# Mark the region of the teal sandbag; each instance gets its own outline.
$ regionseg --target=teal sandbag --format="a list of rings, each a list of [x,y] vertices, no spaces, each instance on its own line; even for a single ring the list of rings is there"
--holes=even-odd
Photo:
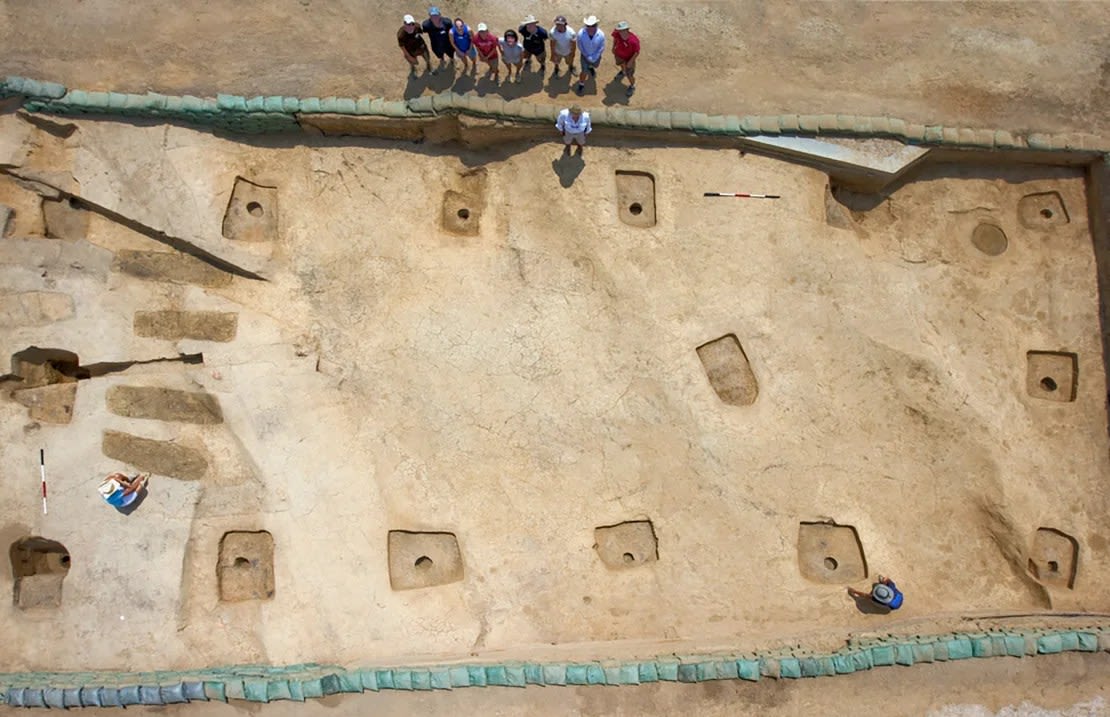
[[[378,691],[379,689],[377,678],[377,672],[374,670],[359,670],[359,681],[363,690]]]
[[[357,672],[341,672],[337,674],[340,693],[362,693],[362,685],[360,677]]]
[[[761,666],[759,660],[746,659],[736,660],[738,678],[748,681],[759,681],[761,677]]]
[[[262,109],[267,112],[283,112],[284,108],[284,98],[280,96],[270,96],[265,97]]]
[[[486,681],[488,685],[499,686],[508,686],[508,678],[504,666],[494,665],[486,667]]]
[[[160,689],[162,704],[173,704],[186,703],[189,701],[184,694],[184,685],[180,683],[169,685],[162,685]]]
[[[855,672],[854,664],[850,656],[844,655],[837,655],[833,657],[834,668],[836,669],[837,674],[850,674]]]
[[[683,663],[678,666],[678,673],[677,677],[679,682],[688,683],[698,682],[697,664]]]
[[[314,679],[300,680],[301,692],[306,699],[319,698],[325,696],[321,679],[318,678]]]
[[[289,699],[293,701],[304,702],[305,698],[303,687],[303,683],[300,681],[295,679],[288,681],[289,693]]]
[[[602,685],[606,684],[605,674],[600,665],[594,664],[587,665],[587,671],[586,675],[587,679],[587,684],[592,685]]]
[[[1024,636],[1018,635],[1006,635],[1004,638],[1005,650],[1004,654],[1014,657],[1025,657],[1025,640]]]
[[[894,664],[895,656],[895,651],[894,646],[886,645],[881,645],[870,648],[872,662],[876,666],[889,666]]]
[[[710,681],[719,679],[716,662],[701,662],[696,664],[696,678],[698,682]]]
[[[636,685],[640,684],[639,664],[622,664],[619,669],[619,675],[618,684],[629,685]]]
[[[934,649],[932,643],[919,643],[912,646],[915,663],[932,663],[934,660]]]
[[[1037,641],[1037,652],[1040,654],[1053,654],[1061,652],[1063,648],[1061,636],[1057,634],[1042,635]]]
[[[86,96],[86,102],[88,106],[100,110],[108,108],[108,98],[109,96],[107,92],[101,92],[96,91],[92,92],[88,92]]]
[[[719,679],[739,679],[739,672],[738,661],[735,659],[731,659],[716,663],[716,671]]]
[[[356,101],[351,98],[337,98],[336,107],[336,112],[346,114],[354,115],[357,111]]]
[[[970,640],[964,637],[954,638],[946,642],[947,650],[947,656],[949,660],[958,660],[971,658],[973,654],[972,644]]]
[[[431,678],[431,673],[426,670],[411,670],[412,680],[412,686],[414,690],[423,691],[429,691],[432,689]]]
[[[587,667],[584,665],[572,664],[566,666],[566,684],[571,685],[583,685],[587,684]]]
[[[871,651],[867,650],[858,650],[849,654],[853,664],[855,671],[864,671],[869,670],[873,667]]]
[[[469,687],[471,684],[468,669],[464,666],[456,666],[448,669],[450,683],[453,688],[458,687]]]
[[[912,648],[908,645],[903,644],[895,646],[895,662],[897,665],[908,666],[912,666],[914,663],[914,657]]]
[[[543,667],[543,678],[544,684],[553,685],[567,685],[567,666],[560,664],[545,664]]]
[[[126,707],[140,704],[141,702],[139,686],[130,685],[119,688],[118,692],[120,705]]]
[[[527,663],[523,667],[526,684],[540,685],[544,685],[543,674],[543,669],[541,665],[534,663]]]
[[[6,76],[4,83],[6,91],[12,94],[22,94],[24,85],[27,79],[19,76]]]
[[[995,656],[1002,656],[1007,655],[1005,636],[1000,634],[994,634],[990,636],[991,644],[991,653]]]
[[[244,698],[248,701],[265,703],[269,701],[268,693],[269,691],[269,682],[264,679],[243,679],[243,687]]]
[[[77,707],[82,707],[80,695],[80,688],[65,688],[63,691],[63,702],[66,709]]]
[[[413,676],[411,670],[399,669],[393,669],[393,676],[394,688],[400,690],[411,691],[414,689],[413,684]]]
[[[300,101],[300,106],[299,111],[302,113],[318,113],[321,111],[320,106],[320,99],[315,97],[311,97],[309,98],[305,98]]]
[[[284,97],[282,100],[282,111],[286,113],[297,113],[300,109],[300,102],[299,98],[293,97]]]
[[[1099,648],[1098,645],[1098,637],[1096,633],[1081,632],[1077,632],[1077,649],[1081,651],[1090,652],[1097,652]]]
[[[203,684],[204,693],[207,699],[212,701],[227,702],[227,698],[224,683],[215,681],[205,681]]]
[[[780,670],[780,677],[791,679],[802,678],[801,663],[797,658],[782,658],[779,660]]]
[[[216,100],[218,108],[223,111],[242,112],[247,112],[246,98],[238,95],[221,94],[217,94]]]
[[[678,681],[678,675],[679,663],[668,661],[656,661],[657,676],[660,681]]]
[[[21,687],[16,688],[8,688],[4,697],[4,703],[10,706],[17,707],[24,707],[23,697],[25,688]],[[90,705],[93,706],[100,706],[98,702],[96,705]]]
[[[447,669],[433,669],[429,671],[430,686],[433,690],[448,690],[452,689],[450,674]]]
[[[471,686],[487,686],[486,675],[486,671],[484,667],[479,665],[472,665],[467,667]]]
[[[1079,649],[1079,640],[1078,633],[1069,630],[1068,632],[1058,633],[1061,640],[1061,649],[1064,651],[1075,651]]]
[[[520,665],[505,665],[505,672],[507,685],[511,687],[524,687],[526,684],[526,679],[524,667]]]
[[[30,708],[42,708],[47,707],[44,690],[40,688],[29,688],[24,688],[22,697],[23,707]]]
[[[103,707],[101,699],[100,688],[96,687],[86,686],[80,689],[80,698],[81,706],[90,707]]]
[[[45,97],[51,99],[60,99],[66,94],[67,88],[59,83],[51,82],[39,82],[39,96]]]
[[[969,639],[971,639],[973,656],[977,658],[988,657],[993,656],[993,646],[990,638],[986,636],[974,636]]]
[[[261,96],[249,98],[245,101],[246,112],[261,112],[265,110],[265,104],[266,98]]]
[[[820,664],[816,658],[808,657],[800,659],[801,673],[803,677],[815,677],[820,676],[821,672]]]
[[[659,679],[656,662],[652,661],[638,663],[638,675],[640,683],[650,683],[657,682]]]
[[[281,700],[289,700],[293,699],[291,688],[288,680],[281,679],[277,680],[269,680],[267,683],[266,698],[266,702]]]
[[[334,674],[328,674],[320,677],[320,683],[321,689],[325,695],[337,694],[341,692],[338,677]]]

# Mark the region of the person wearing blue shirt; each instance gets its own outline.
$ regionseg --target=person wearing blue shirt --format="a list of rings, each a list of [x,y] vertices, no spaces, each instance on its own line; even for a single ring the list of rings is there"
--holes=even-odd
[[[129,477],[121,473],[117,472],[109,475],[99,486],[98,491],[106,503],[119,510],[123,511],[134,503],[141,495],[150,474]]]
[[[848,587],[848,593],[854,598],[866,598],[878,605],[892,611],[898,609],[902,606],[904,598],[903,594],[897,587],[894,581],[889,578],[878,574],[877,581],[873,584],[870,593],[865,593]]]
[[[576,88],[577,94],[581,96],[584,92],[587,76],[596,76],[596,70],[602,59],[605,47],[605,35],[598,27],[598,18],[592,15],[584,19],[584,27],[579,31],[577,39],[577,47],[581,55],[582,70]]]
[[[476,49],[473,45],[470,28],[465,23],[462,18],[456,18],[449,34],[449,40],[455,52],[455,56],[462,61],[462,74],[466,74],[469,58],[471,74],[476,73]]]

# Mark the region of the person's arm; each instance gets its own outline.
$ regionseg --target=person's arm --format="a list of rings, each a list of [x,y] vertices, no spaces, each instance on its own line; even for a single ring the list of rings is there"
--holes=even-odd
[[[566,115],[564,113],[560,112],[557,118],[555,126],[560,132],[563,136],[566,133],[565,128]]]
[[[592,132],[592,121],[589,115],[583,112],[583,121],[584,129],[583,133],[587,135]]]
[[[555,57],[556,45],[554,38],[550,38],[548,43],[549,47],[548,50],[549,50],[548,54],[553,58]]]
[[[575,57],[577,52],[577,34],[572,32],[570,51],[568,57],[568,61],[569,65],[573,66]]]
[[[457,53],[462,54],[457,45],[455,39],[455,32],[453,26],[448,32],[449,43],[451,46],[453,51]]]

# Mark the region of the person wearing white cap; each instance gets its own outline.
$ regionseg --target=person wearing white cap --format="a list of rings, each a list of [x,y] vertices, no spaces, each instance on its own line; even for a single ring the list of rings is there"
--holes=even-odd
[[[119,510],[129,507],[139,498],[150,474],[129,477],[121,473],[117,472],[108,475],[99,486],[98,491],[105,502]]]
[[[567,24],[566,16],[560,15],[555,18],[552,29],[549,33],[551,55],[554,67],[552,77],[557,77],[559,73],[559,64],[565,60],[568,66],[568,73],[574,73],[574,61],[576,49],[577,32]]]
[[[848,592],[851,597],[858,599],[869,599],[877,605],[892,611],[898,609],[902,606],[904,599],[903,593],[897,587],[894,581],[879,574],[869,593],[864,593],[849,587]]]
[[[630,31],[629,23],[625,21],[620,21],[611,35],[614,41],[613,48],[614,57],[619,69],[615,79],[618,80],[626,76],[630,85],[625,92],[630,97],[635,91],[635,65],[640,49],[640,42],[638,37]]]
[[[498,83],[499,75],[499,41],[497,35],[489,31],[487,23],[481,22],[477,25],[477,30],[472,40],[478,54],[478,58],[485,62],[488,66],[487,76],[491,75],[494,83]]]
[[[410,75],[415,76],[419,57],[423,57],[425,61],[425,71],[431,71],[430,60],[430,54],[422,34],[422,29],[411,14],[406,14],[403,18],[403,24],[397,34],[398,45],[401,49],[406,60],[410,65]]]
[[[440,9],[433,5],[429,10],[429,18],[422,23],[421,29],[430,41],[432,51],[439,61],[438,69],[442,70],[448,58],[454,64],[454,54],[450,39],[449,33],[452,26],[452,21],[442,17]]]
[[[584,27],[578,32],[577,45],[582,57],[581,62],[582,68],[576,88],[577,94],[582,95],[585,89],[586,78],[596,76],[596,70],[600,63],[605,49],[605,34],[598,29],[598,20],[596,16],[590,15],[584,19]]]
[[[546,69],[546,41],[548,37],[548,31],[537,23],[536,18],[532,15],[527,15],[518,29],[520,35],[524,53],[525,68],[531,70],[532,57],[538,58],[539,64],[539,70],[542,75]]]
[[[581,156],[586,140],[586,136],[593,131],[589,113],[584,111],[577,105],[573,105],[569,108],[564,109],[559,113],[555,126],[561,133],[565,146],[563,155],[570,154],[570,145],[573,143],[577,145],[576,154]]]

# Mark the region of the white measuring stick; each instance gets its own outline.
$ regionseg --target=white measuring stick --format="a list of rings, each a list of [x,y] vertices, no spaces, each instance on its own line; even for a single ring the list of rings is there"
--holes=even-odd
[[[778,199],[782,197],[780,195],[743,193],[731,193],[709,192],[705,192],[704,197],[724,197],[747,198],[772,199]]]
[[[44,449],[40,449],[40,466],[41,488],[43,516],[47,514],[47,489],[45,472]]]

